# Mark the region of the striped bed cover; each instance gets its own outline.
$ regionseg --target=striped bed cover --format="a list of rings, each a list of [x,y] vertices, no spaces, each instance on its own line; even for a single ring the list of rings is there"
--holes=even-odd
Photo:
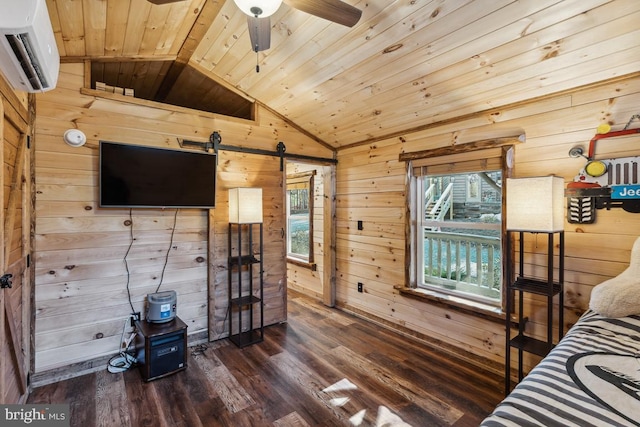
[[[480,425],[485,427],[504,426],[575,426],[579,427],[594,426],[640,426],[640,315],[618,318],[607,318],[588,310],[570,330],[563,339],[514,389]]]

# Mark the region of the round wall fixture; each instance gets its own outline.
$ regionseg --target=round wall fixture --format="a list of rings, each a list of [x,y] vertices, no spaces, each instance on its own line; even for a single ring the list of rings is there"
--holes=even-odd
[[[81,131],[77,129],[70,129],[64,132],[63,138],[65,142],[69,145],[73,147],[80,147],[86,143],[86,138],[85,134]]]

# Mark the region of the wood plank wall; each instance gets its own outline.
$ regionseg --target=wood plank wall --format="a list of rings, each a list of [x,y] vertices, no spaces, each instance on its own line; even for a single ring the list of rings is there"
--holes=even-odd
[[[274,149],[278,139],[287,142],[287,151],[330,158],[329,152],[265,110],[260,110],[258,123],[181,112],[174,109],[135,105],[79,93],[84,81],[82,65],[64,63],[58,89],[38,97],[36,160],[37,201],[36,206],[36,372],[116,352],[123,320],[129,312],[123,284],[122,257],[128,245],[128,211],[106,212],[96,209],[96,141],[103,139],[176,147],[175,136],[203,140],[212,130],[221,129],[225,144]],[[474,115],[423,130],[339,150],[337,174],[337,299],[339,306],[389,325],[423,334],[433,343],[501,363],[504,355],[504,325],[444,307],[400,296],[393,286],[404,285],[405,164],[398,161],[398,154],[520,133],[526,134],[527,141],[516,148],[515,176],[557,174],[569,182],[583,165],[583,159],[570,159],[567,153],[574,145],[586,146],[600,123],[609,122],[617,129],[624,125],[640,106],[640,82],[637,75],[632,77],[479,115]],[[591,287],[621,272],[628,263],[631,245],[640,231],[639,216],[616,209],[599,212],[594,225],[567,225],[566,328],[587,308]],[[166,276],[180,293],[180,314],[190,323],[190,333],[206,331],[207,290],[201,286],[208,270],[193,260],[206,255],[207,213],[180,211],[176,237],[183,252],[172,259]],[[154,287],[173,218],[171,212],[134,212],[134,227],[138,226],[137,248],[136,269],[139,279],[134,286],[134,303],[140,308],[145,294]],[[267,170],[275,176],[272,162],[224,152],[220,180],[218,209],[211,211],[214,232],[222,237],[226,229],[226,188],[247,184],[256,171]],[[223,336],[226,306],[220,286],[226,286],[224,256],[214,255],[225,251],[226,239],[215,237],[209,264],[215,279],[214,301],[215,331]],[[599,142],[597,155],[604,158],[639,155],[637,136]],[[267,302],[270,320],[284,319],[284,282],[273,279],[273,298]],[[265,191],[266,212],[283,208],[282,176],[262,182],[281,189]],[[73,149],[62,143],[61,134],[68,128],[78,127],[90,137],[87,146]],[[545,316],[534,299],[527,304],[532,315],[534,333],[543,328],[537,321]],[[267,235],[277,240],[282,227],[275,214]],[[536,248],[528,248],[531,266],[543,261]],[[274,251],[269,263],[282,259],[282,252]],[[357,282],[364,282],[365,293],[357,293]],[[365,229],[357,231],[356,221],[363,220]],[[266,276],[284,277],[277,272]]]
[[[316,269],[312,270],[307,267],[292,263],[287,263],[287,286],[304,294],[322,300],[323,294],[324,252],[325,245],[324,240],[324,203],[326,196],[324,189],[324,171],[325,167],[321,166],[303,163],[287,162],[287,174],[292,174],[304,172],[316,171],[314,178],[314,186],[312,194],[313,200],[313,252]]]
[[[514,177],[553,175],[562,176],[568,184],[585,164],[585,159],[568,157],[569,149],[579,144],[586,150],[600,123],[610,123],[614,130],[622,129],[633,115],[640,113],[640,79],[637,74],[603,84],[475,115],[464,117],[418,131],[362,145],[356,145],[338,151],[337,189],[337,302],[339,306],[402,330],[423,334],[424,338],[438,346],[480,356],[494,362],[494,367],[499,370],[504,356],[504,324],[459,312],[442,305],[401,296],[394,286],[404,286],[405,243],[406,177],[405,164],[398,161],[399,154],[512,135],[526,134],[526,142],[516,146]],[[640,234],[640,215],[618,209],[598,210],[596,223],[579,225],[566,223],[565,328],[569,327],[588,306],[591,289],[599,283],[618,274],[627,267],[633,242]],[[599,141],[596,152],[598,159],[640,155],[640,136],[632,136]],[[528,326],[534,334],[544,334],[545,308],[541,300],[528,300],[526,305],[532,321]],[[542,241],[536,248],[534,242],[526,246],[528,267],[541,276],[546,257],[540,251],[545,245]],[[365,293],[357,293],[357,282],[364,282]],[[364,230],[357,231],[356,220],[364,220]],[[640,126],[637,120],[631,127]]]
[[[144,101],[136,102],[116,97],[103,98],[90,91],[81,90],[86,80],[84,64],[63,64],[57,89],[39,96],[37,105],[36,182],[36,373],[50,371],[106,357],[117,352],[124,323],[130,311],[126,288],[127,276],[123,260],[130,242],[129,210],[123,209],[98,209],[97,204],[97,147],[100,139],[179,149],[177,138],[206,141],[213,130],[221,132],[223,144],[273,150],[279,141],[285,141],[289,152],[320,156],[329,156],[328,150],[292,128],[280,118],[260,108],[257,122],[235,119]],[[221,151],[218,171],[217,208],[210,211],[191,209],[180,210],[177,217],[176,232],[161,290],[175,289],[178,294],[178,315],[189,325],[189,335],[207,336],[208,328],[212,339],[225,335],[226,291],[226,263],[227,189],[236,186],[263,186],[268,255],[267,288],[265,319],[268,324],[285,320],[285,263],[281,246],[283,186],[278,158]],[[145,294],[156,290],[168,247],[175,210],[134,210],[132,224],[135,241],[129,256],[130,286],[134,308],[142,311]],[[77,148],[68,147],[62,140],[64,130],[77,127],[88,136],[87,145]],[[208,273],[215,289],[207,290]],[[209,323],[209,313],[215,313],[216,321]]]

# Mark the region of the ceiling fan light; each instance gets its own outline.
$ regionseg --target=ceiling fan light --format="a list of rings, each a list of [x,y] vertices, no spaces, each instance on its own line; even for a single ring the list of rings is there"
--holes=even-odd
[[[264,18],[269,16],[273,14],[277,11],[281,4],[283,0],[234,0],[235,3],[241,11],[248,15],[253,17]]]

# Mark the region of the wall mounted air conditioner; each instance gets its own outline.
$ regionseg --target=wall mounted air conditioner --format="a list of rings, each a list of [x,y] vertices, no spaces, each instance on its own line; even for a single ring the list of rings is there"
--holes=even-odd
[[[60,64],[60,59],[45,0],[0,0],[0,65],[0,71],[15,89],[30,92],[43,92],[55,88],[58,76]]]

